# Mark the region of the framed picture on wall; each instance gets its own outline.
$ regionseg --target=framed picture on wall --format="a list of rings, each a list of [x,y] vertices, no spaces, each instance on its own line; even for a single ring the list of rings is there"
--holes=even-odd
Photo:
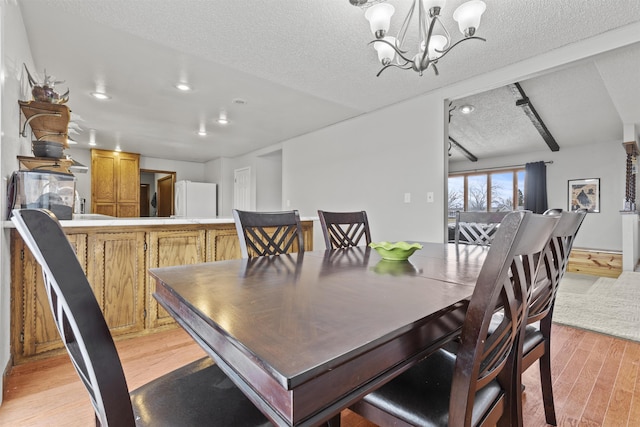
[[[600,212],[600,178],[592,178],[590,179],[577,179],[568,181],[568,211],[575,211],[579,209],[585,209],[589,212],[596,213]]]

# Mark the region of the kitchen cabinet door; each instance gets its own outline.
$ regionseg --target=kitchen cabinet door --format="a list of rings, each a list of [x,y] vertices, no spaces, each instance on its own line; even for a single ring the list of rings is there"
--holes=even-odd
[[[220,227],[207,231],[207,262],[235,259],[241,258],[240,246],[235,224],[231,224],[226,227]]]
[[[115,233],[97,233],[89,236],[88,243],[90,249],[87,275],[112,335],[116,336],[144,330],[145,296],[144,287],[146,271],[145,266],[145,232],[117,232]]]
[[[62,349],[63,345],[54,322],[43,281],[42,270],[29,249],[24,243],[16,230],[12,230],[12,287],[12,314],[13,318],[12,327],[12,344],[15,349],[13,353],[17,364],[25,359],[58,349]],[[73,234],[67,236],[77,256],[84,271],[86,272],[86,258],[87,234]]]
[[[206,261],[205,256],[205,230],[169,230],[165,231],[154,231],[149,233],[149,244],[148,255],[150,268],[201,263]],[[166,310],[159,305],[153,296],[155,289],[155,281],[147,275],[148,285],[147,299],[148,303],[148,312],[147,327],[152,328],[174,323],[173,319]]]
[[[92,213],[102,214],[121,217],[139,217],[140,182],[139,159],[139,154],[134,153],[116,152],[94,149],[91,150],[92,158],[91,163]]]

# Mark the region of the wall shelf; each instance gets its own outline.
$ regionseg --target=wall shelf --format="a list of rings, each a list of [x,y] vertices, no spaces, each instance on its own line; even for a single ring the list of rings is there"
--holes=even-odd
[[[55,104],[43,102],[32,101],[26,102],[22,101],[18,101],[21,109],[20,132],[21,136],[26,137],[26,126],[30,125],[36,140],[41,141],[49,141],[61,143],[64,148],[68,148],[68,144],[67,140],[68,134],[68,126],[70,119],[70,110],[65,104]]]
[[[69,168],[73,165],[73,160],[67,159],[65,158],[59,159],[43,157],[17,156],[20,164],[20,170],[35,170],[57,172],[68,174],[72,174]]]

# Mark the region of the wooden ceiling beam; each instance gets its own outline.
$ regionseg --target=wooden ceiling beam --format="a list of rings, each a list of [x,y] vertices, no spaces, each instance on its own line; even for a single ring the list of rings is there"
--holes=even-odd
[[[559,151],[560,148],[556,141],[540,117],[524,91],[519,83],[516,83],[508,85],[516,99],[516,105],[522,108],[525,113],[551,150],[552,151]]]
[[[456,140],[449,136],[449,139],[451,146],[454,146],[462,152],[466,158],[473,162],[477,162],[478,158],[475,156],[459,143]]]

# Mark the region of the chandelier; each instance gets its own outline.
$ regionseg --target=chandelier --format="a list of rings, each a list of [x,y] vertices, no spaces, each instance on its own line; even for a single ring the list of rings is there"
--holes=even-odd
[[[485,2],[478,0],[472,0],[462,4],[453,12],[453,19],[458,22],[459,28],[464,37],[453,44],[450,34],[440,20],[440,14],[446,4],[446,0],[414,0],[412,5],[399,30],[396,37],[387,35],[390,25],[390,20],[395,10],[392,5],[381,0],[349,0],[352,5],[366,8],[365,17],[369,22],[371,30],[376,38],[371,43],[377,52],[379,59],[383,66],[377,76],[389,67],[395,67],[407,70],[412,69],[421,76],[430,66],[436,75],[439,74],[437,66],[438,61],[459,44],[464,41],[473,39],[487,41],[483,38],[475,36],[482,14],[486,8]],[[413,50],[407,47],[405,41],[409,27],[417,11],[417,21],[418,41]]]

